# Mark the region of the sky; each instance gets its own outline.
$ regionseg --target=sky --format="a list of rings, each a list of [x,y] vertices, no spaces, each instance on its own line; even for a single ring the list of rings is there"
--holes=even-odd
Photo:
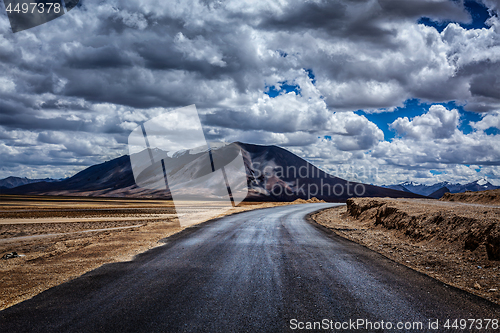
[[[238,141],[284,147],[326,171],[346,179],[381,185],[412,181],[428,184],[444,181],[464,183],[486,177],[493,184],[500,185],[500,19],[500,0],[463,1],[459,0],[368,0],[236,1],[82,0],[77,7],[59,18],[29,30],[12,33],[3,3],[0,4],[0,177],[59,178],[70,176],[87,167],[128,153],[127,139],[132,130],[144,122],[167,111],[194,104],[199,112],[207,139],[211,141]]]

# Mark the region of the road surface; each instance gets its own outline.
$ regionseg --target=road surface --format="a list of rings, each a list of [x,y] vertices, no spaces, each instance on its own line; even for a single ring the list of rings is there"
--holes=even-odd
[[[325,232],[305,219],[307,214],[334,204],[307,204],[286,206],[251,211],[227,217],[190,228],[167,240],[167,244],[140,255],[132,262],[108,264],[79,278],[46,291],[31,299],[0,312],[0,331],[5,332],[267,332],[297,331],[311,322],[332,325],[344,325],[350,321],[364,320],[378,326],[370,330],[360,329],[356,331],[386,332],[444,332],[445,319],[500,319],[499,307],[485,300],[451,287],[411,270],[359,245]],[[399,323],[416,328],[422,322],[423,330],[394,330]],[[439,330],[428,330],[429,320],[433,323],[438,319]],[[382,323],[393,325],[393,329],[376,330]]]

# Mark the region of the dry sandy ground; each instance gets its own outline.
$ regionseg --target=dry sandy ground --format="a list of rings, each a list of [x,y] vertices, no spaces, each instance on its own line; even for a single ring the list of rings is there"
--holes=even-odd
[[[499,245],[500,207],[477,204],[456,203],[431,200],[417,199],[358,198],[349,200],[347,205],[323,211],[313,215],[313,219],[318,223],[334,230],[336,234],[364,245],[395,261],[449,284],[500,304],[500,258],[494,257]],[[491,251],[487,251],[488,245]]]
[[[491,190],[475,192],[468,191],[463,193],[447,193],[439,200],[444,201],[453,201],[470,203],[474,203],[494,205],[500,205],[500,188],[495,190]]]
[[[148,199],[147,200],[102,198],[48,197],[0,196],[0,257],[7,253],[15,251],[24,257],[0,260],[0,310],[30,298],[47,289],[77,277],[106,263],[131,260],[135,255],[162,244],[161,240],[189,226],[180,226],[172,201]],[[248,210],[283,205],[287,203],[244,203],[239,207],[224,210],[216,205],[204,205],[203,209],[193,203],[186,202],[185,207],[193,207],[188,213],[193,224],[202,222],[211,218]]]

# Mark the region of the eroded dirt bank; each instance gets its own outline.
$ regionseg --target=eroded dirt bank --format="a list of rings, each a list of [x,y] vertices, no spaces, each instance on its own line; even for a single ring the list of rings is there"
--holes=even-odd
[[[495,190],[491,190],[475,192],[468,191],[463,193],[447,193],[439,200],[444,201],[453,201],[458,202],[473,203],[493,205],[500,205],[500,189]]]
[[[313,215],[315,221],[333,230],[340,235],[362,244],[394,260],[446,283],[479,295],[500,304],[500,207],[420,199],[357,198],[347,200],[347,205],[327,210]]]

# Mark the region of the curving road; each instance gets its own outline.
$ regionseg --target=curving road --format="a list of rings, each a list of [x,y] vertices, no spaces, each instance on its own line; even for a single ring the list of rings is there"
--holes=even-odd
[[[420,321],[424,328],[421,332],[443,332],[446,318],[459,319],[500,318],[500,307],[480,298],[445,285],[433,279],[411,270],[359,245],[333,235],[306,221],[307,214],[334,204],[307,204],[287,206],[251,211],[227,217],[190,228],[167,240],[167,244],[139,256],[134,261],[106,265],[79,278],[51,289],[29,300],[0,312],[0,328],[2,332],[267,332],[296,331],[308,322],[319,321],[324,325],[342,325],[349,331],[348,321],[367,320],[374,325],[396,325],[400,322],[417,326]],[[358,331],[416,332],[420,330],[370,329],[359,325]],[[437,318],[440,326],[438,330],[427,330],[429,319],[434,323]]]

